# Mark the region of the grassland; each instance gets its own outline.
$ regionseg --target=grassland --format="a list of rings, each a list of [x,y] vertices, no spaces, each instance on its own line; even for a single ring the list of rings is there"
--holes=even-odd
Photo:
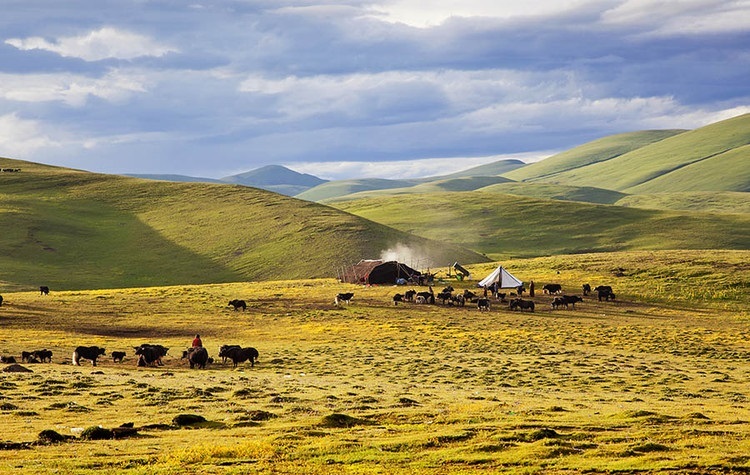
[[[46,347],[54,352],[52,364],[27,365],[34,373],[0,373],[0,421],[4,428],[0,454],[0,473],[69,473],[178,474],[189,473],[394,474],[489,473],[743,473],[750,469],[750,410],[747,405],[750,376],[749,252],[687,252],[672,251],[578,255],[502,262],[517,277],[538,284],[558,282],[571,294],[584,282],[613,285],[618,297],[614,303],[587,299],[574,309],[551,311],[548,296],[536,294],[536,313],[511,312],[496,302],[490,312],[446,306],[391,305],[390,296],[399,289],[390,286],[363,288],[321,280],[55,292],[47,296],[26,292],[4,292],[5,303],[0,309],[0,354],[18,356],[22,350]],[[261,351],[257,367],[214,364],[206,370],[191,370],[177,356],[198,331],[213,357],[221,343],[252,345]],[[104,359],[98,367],[69,365],[69,353],[78,344],[99,345],[130,354],[122,365]],[[131,347],[145,342],[162,343],[172,348],[163,368],[137,368]],[[122,440],[82,440],[79,430],[99,425],[109,429],[132,421],[139,435]],[[45,429],[76,438],[57,444],[32,444]],[[185,427],[174,426],[173,419],[181,414],[200,414],[207,422]],[[356,293],[352,305],[336,308],[331,296],[345,289]],[[231,297],[248,300],[248,312],[234,312],[224,305]],[[469,267],[477,279],[493,266]]]
[[[540,180],[545,182],[577,186],[592,186],[630,193],[682,192],[687,191],[748,191],[750,154],[748,148],[750,141],[750,113],[681,133],[635,148],[631,151],[582,166],[556,169],[554,174],[525,178],[529,180]],[[560,160],[564,165],[567,154],[585,156],[579,149],[573,149],[564,155],[549,158],[541,162],[546,167],[551,167]],[[505,175],[513,179],[519,179],[518,174],[530,171],[525,167]]]
[[[0,158],[0,167],[21,168],[21,173],[0,173],[0,246],[6,251],[0,254],[0,282],[12,282],[24,288],[46,285],[58,289],[129,287],[190,283],[204,283],[334,276],[336,267],[365,258],[378,258],[382,252],[397,245],[408,247],[436,264],[452,262],[458,254],[468,261],[479,262],[486,259],[477,253],[410,235],[329,207],[239,185],[160,182],[77,171]]]
[[[646,249],[747,249],[750,245],[750,217],[746,214],[716,214],[681,211],[653,210],[535,198],[480,191],[456,193],[435,193],[402,197],[387,197],[338,202],[334,204],[346,211],[406,232],[479,250],[496,259],[513,256],[529,257],[542,255]]]

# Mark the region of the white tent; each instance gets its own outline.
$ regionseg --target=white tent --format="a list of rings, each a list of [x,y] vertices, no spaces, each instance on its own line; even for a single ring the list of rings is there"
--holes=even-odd
[[[524,283],[511,274],[501,266],[499,266],[490,274],[478,283],[478,287],[488,287],[497,281],[499,284],[498,288],[516,288]]]

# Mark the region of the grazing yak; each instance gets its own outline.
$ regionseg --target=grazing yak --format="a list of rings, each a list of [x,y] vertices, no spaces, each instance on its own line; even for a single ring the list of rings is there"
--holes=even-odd
[[[611,286],[598,286],[592,290],[597,292],[599,302],[604,298],[608,301],[610,300],[615,300],[615,294],[614,294]]]
[[[3,300],[3,298],[1,294],[0,296],[0,306],[2,306]]]
[[[16,363],[16,360],[14,356],[0,356],[0,362],[3,363],[9,364],[12,363]]]
[[[32,352],[33,357],[34,357],[38,359],[42,362],[50,362],[51,364],[51,359],[53,354],[52,351],[45,349],[41,350],[36,350]]]
[[[101,348],[97,346],[79,346],[74,350],[72,358],[73,365],[80,366],[80,359],[86,359],[92,361],[92,366],[96,366],[96,361],[99,356],[105,356],[105,348]]]
[[[39,287],[40,291],[40,295],[48,295],[50,290],[48,286],[41,286]]]
[[[234,300],[229,301],[228,306],[230,306],[234,307],[234,311],[238,311],[240,307],[244,311],[246,310],[247,306],[246,302],[243,300],[234,299]]]
[[[354,296],[354,293],[348,292],[350,293],[340,293],[335,297],[334,302],[337,306],[341,304],[341,302],[345,302],[348,306]]]
[[[562,292],[562,288],[561,284],[545,284],[543,287],[543,293],[546,294],[558,294]]]
[[[228,357],[226,354],[228,349],[237,348],[241,348],[241,346],[239,345],[222,345],[219,350],[219,356],[222,358],[222,362],[225,363]]]
[[[551,304],[552,309],[556,309],[564,305],[566,309],[569,308],[569,305],[572,305],[573,309],[575,309],[575,303],[584,301],[581,297],[573,295],[565,295],[559,296],[554,298]]]
[[[249,360],[253,368],[259,356],[258,352],[255,348],[249,347],[245,348],[237,347],[232,347],[220,350],[219,357],[231,359],[235,368],[238,364]]]
[[[520,298],[515,298],[517,299],[512,300],[509,305],[509,309],[513,311],[517,309],[520,311],[527,309],[533,313],[535,309],[535,305],[533,301],[529,300],[524,300]]]
[[[113,362],[119,362],[121,363],[126,355],[126,352],[122,351],[114,351],[111,353],[112,359],[113,357]]]
[[[398,306],[398,302],[403,302],[404,300],[404,295],[399,293],[396,293],[392,298],[392,299],[394,306]]]
[[[477,299],[477,307],[479,311],[489,311],[490,309],[490,300],[487,298],[481,298]]]
[[[409,289],[411,290],[407,290],[404,294],[403,300],[409,302],[413,302],[415,298],[417,292],[413,289]]]
[[[208,352],[204,347],[193,347],[183,352],[182,359],[188,359],[189,364],[191,369],[197,367],[204,370],[209,359]]]
[[[584,296],[588,296],[591,291],[592,290],[590,284],[586,283],[582,285],[582,292]]]
[[[152,366],[155,364],[160,366],[163,365],[162,359],[170,349],[161,345],[143,344],[137,347],[134,347],[135,353],[139,357],[137,365],[140,366]]]

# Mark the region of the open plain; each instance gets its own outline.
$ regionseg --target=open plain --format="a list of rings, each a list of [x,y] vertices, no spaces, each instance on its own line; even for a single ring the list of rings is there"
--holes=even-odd
[[[343,285],[331,279],[78,291],[10,291],[0,309],[0,354],[19,356],[21,352],[44,348],[53,351],[52,363],[22,364],[33,372],[0,372],[0,473],[411,473],[745,473],[750,470],[750,313],[750,253],[743,251],[646,251],[512,260],[502,263],[519,279],[536,282],[536,312],[513,312],[495,300],[489,313],[470,306],[392,304],[391,296],[405,287]],[[613,303],[587,297],[573,309],[552,310],[540,286],[550,282],[561,283],[567,294],[580,294],[581,283],[612,285],[618,297]],[[205,370],[191,370],[180,356],[197,332],[216,361]],[[251,345],[261,352],[258,365],[223,363],[217,354],[221,344]],[[143,343],[164,344],[170,348],[163,367],[137,367],[133,347]],[[72,366],[71,353],[77,345],[99,345],[108,350],[97,366]],[[439,272],[435,292],[448,283],[458,290],[470,289],[494,267],[488,264],[471,267],[473,280],[458,282]],[[121,438],[82,437],[98,426],[111,430],[125,424],[134,427]],[[340,291],[355,292],[351,305],[334,306],[333,297]],[[237,297],[247,301],[247,311],[235,311],[225,303]],[[127,351],[124,363],[112,362],[111,351]],[[63,435],[64,441],[51,443],[39,434]],[[202,422],[179,422],[187,415],[201,416]]]

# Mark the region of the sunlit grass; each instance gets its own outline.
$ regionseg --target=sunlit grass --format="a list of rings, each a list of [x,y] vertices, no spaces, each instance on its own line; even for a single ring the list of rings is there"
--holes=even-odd
[[[0,450],[0,473],[229,473],[370,474],[497,473],[745,471],[750,467],[750,411],[747,407],[750,366],[749,294],[745,291],[750,278],[747,252],[667,252],[550,257],[502,262],[516,277],[537,283],[536,313],[512,312],[498,302],[488,314],[468,307],[392,305],[390,295],[404,288],[345,286],[331,279],[55,292],[43,297],[34,292],[5,292],[0,314],[0,354],[19,356],[21,351],[47,347],[54,352],[52,364],[27,365],[34,373],[0,373],[0,422],[4,427],[4,443],[33,442],[43,429],[74,436],[91,425],[112,428],[131,421],[141,435],[126,440],[82,441]],[[225,342],[259,348],[260,364],[223,365],[220,361],[203,370],[190,370],[179,355],[198,332],[213,357]],[[579,293],[580,283],[611,284],[618,294],[615,303],[586,299],[573,310],[552,310],[539,288],[546,282],[560,282],[568,293]],[[70,365],[70,352],[78,344],[99,345],[129,354],[121,365],[103,357],[98,367]],[[150,341],[171,347],[163,368],[137,368],[132,347]],[[471,288],[493,266],[472,266],[473,281],[444,280],[458,289]],[[193,427],[171,426],[174,416],[197,413],[208,421]],[[342,290],[356,293],[351,305],[333,306],[333,296]],[[249,309],[236,312],[225,304],[232,298],[245,298]]]

